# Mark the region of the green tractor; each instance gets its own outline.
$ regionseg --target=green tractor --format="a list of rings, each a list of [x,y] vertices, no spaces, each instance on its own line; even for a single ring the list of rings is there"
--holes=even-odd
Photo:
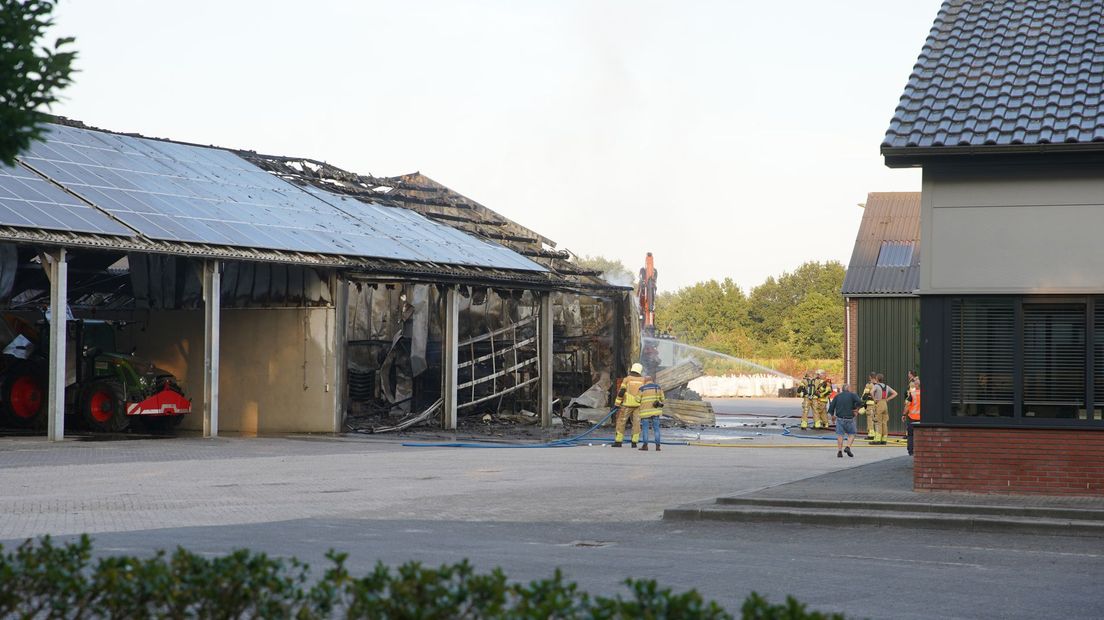
[[[67,412],[76,412],[83,424],[93,431],[108,432],[123,432],[136,422],[140,430],[159,432],[174,429],[191,410],[191,402],[185,398],[176,378],[169,372],[135,356],[116,352],[115,340],[116,326],[110,323],[95,321],[69,321],[69,336],[79,360],[76,366],[76,382],[66,390]]]
[[[184,395],[176,379],[171,373],[135,356],[116,352],[116,322],[71,320],[67,324],[69,362],[67,376],[71,382],[65,390],[66,412],[79,420],[84,427],[97,432],[123,432],[133,427],[146,432],[164,432],[175,428],[191,410],[191,403]],[[24,428],[41,428],[45,426],[47,349],[46,337],[40,337],[34,353],[29,359],[12,361],[9,368],[0,372],[0,410],[4,415],[6,425]],[[47,333],[44,324],[40,334]]]

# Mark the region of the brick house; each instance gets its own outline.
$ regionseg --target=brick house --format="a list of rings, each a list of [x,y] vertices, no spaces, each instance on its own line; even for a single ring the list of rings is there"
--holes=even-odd
[[[1104,0],[988,0],[946,0],[938,14],[880,149],[889,167],[923,167],[921,214],[921,363],[924,383],[922,421],[917,436],[914,482],[917,490],[956,490],[998,493],[1104,495],[1104,108]]]

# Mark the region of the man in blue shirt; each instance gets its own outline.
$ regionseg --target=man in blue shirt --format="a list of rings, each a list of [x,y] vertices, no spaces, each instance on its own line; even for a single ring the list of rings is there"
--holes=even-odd
[[[832,420],[835,425],[837,437],[837,457],[842,459],[844,452],[850,457],[854,456],[851,450],[856,433],[855,411],[862,406],[862,400],[851,389],[851,385],[844,385],[842,390],[829,404],[828,412],[832,415]],[[846,447],[843,446],[846,435]]]

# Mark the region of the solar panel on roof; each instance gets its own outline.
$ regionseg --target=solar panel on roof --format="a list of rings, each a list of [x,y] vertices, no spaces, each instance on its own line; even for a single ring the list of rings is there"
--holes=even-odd
[[[373,211],[370,205],[354,201],[364,209],[352,210],[341,208],[339,196],[325,200],[267,172],[228,151],[60,126],[51,126],[45,142],[35,143],[23,160],[147,237],[161,240],[442,263],[544,272],[541,266],[501,246],[489,244],[405,210]]]
[[[13,167],[0,165],[0,224],[23,228],[37,228],[59,231],[71,231],[122,236],[132,236],[133,232],[45,179],[40,175],[20,165]]]
[[[306,191],[352,215],[377,231],[390,242],[414,254],[420,255],[421,259],[441,263],[467,265],[482,265],[492,262],[498,267],[527,270],[544,270],[539,265],[505,247],[484,241],[451,227],[435,222],[412,210],[366,202],[309,186]]]
[[[911,241],[882,241],[876,264],[877,267],[907,267],[911,266],[912,262],[914,243]]]

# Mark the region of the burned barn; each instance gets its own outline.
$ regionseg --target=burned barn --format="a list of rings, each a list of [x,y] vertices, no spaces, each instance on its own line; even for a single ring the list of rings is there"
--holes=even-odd
[[[624,374],[640,347],[638,318],[630,288],[607,283],[598,273],[576,266],[569,251],[557,249],[555,242],[450,189],[419,173],[383,178],[349,172],[321,161],[239,152],[246,160],[294,184],[341,195],[345,199],[393,204],[471,236],[504,247],[546,268],[548,295],[543,295],[541,286],[497,286],[484,279],[468,279],[455,287],[455,309],[450,311],[447,291],[427,281],[407,278],[381,278],[379,274],[351,273],[347,323],[348,397],[352,424],[372,427],[382,416],[418,422],[406,414],[422,412],[429,415],[441,396],[441,375],[446,359],[443,334],[445,323],[436,319],[455,311],[458,333],[455,345],[456,415],[540,412],[539,382],[542,346],[550,350],[552,402],[565,403],[597,384],[608,391],[618,375]],[[540,318],[550,313],[550,345],[541,342]]]
[[[0,335],[6,347],[0,362],[0,425],[45,430],[52,439],[63,438],[66,426],[110,430],[181,425],[213,436],[221,432],[341,432],[347,424],[380,429],[419,422],[453,428],[464,416],[527,411],[550,425],[555,405],[624,370],[636,346],[631,293],[579,268],[554,243],[419,175],[382,179],[349,173],[321,163],[114,133],[60,120],[13,167],[0,168]]]

